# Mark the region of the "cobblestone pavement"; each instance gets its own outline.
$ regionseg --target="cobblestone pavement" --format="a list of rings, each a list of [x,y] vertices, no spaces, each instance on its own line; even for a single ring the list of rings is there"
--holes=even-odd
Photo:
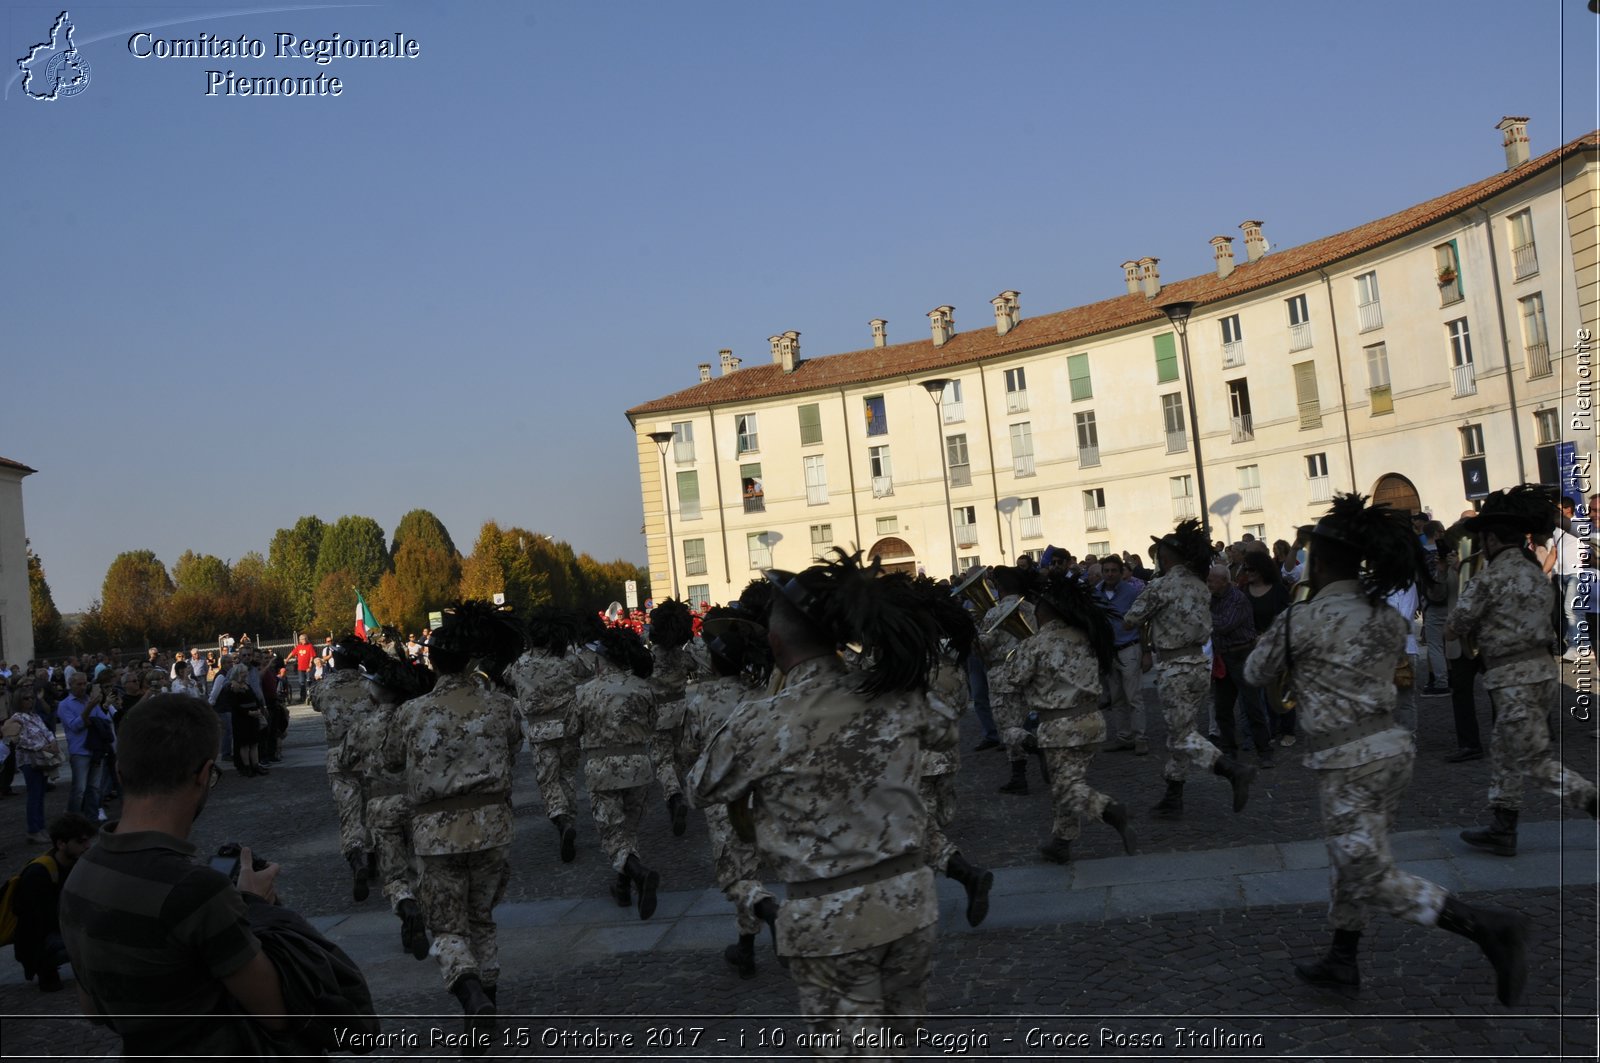
[[[1289,965],[1319,956],[1328,939],[1322,905],[1227,908],[1085,923],[1002,928],[943,935],[930,997],[930,1041],[912,1050],[931,1056],[949,1055],[968,1034],[967,1054],[1082,1056],[1143,1053],[1178,1058],[1232,1055],[1362,1058],[1419,1053],[1482,1056],[1595,1055],[1596,889],[1585,885],[1473,893],[1469,899],[1512,907],[1536,920],[1535,960],[1525,1005],[1508,1011],[1495,1004],[1489,967],[1465,939],[1379,917],[1362,941],[1364,988],[1355,1000],[1318,993],[1298,983]],[[754,1059],[804,1054],[792,987],[762,942],[759,977],[741,983],[713,950],[658,948],[598,958],[526,954],[506,961],[500,1010],[536,1016],[512,1023],[496,1052],[680,1058],[741,1052]],[[193,832],[201,851],[238,839],[285,866],[279,885],[287,903],[312,918],[361,913],[384,919],[381,896],[353,905],[323,768],[320,718],[297,708],[282,763],[265,779],[224,778]],[[1297,749],[1279,749],[1276,769],[1263,771],[1246,812],[1232,815],[1222,779],[1192,778],[1183,822],[1153,821],[1146,810],[1161,795],[1160,716],[1149,690],[1152,755],[1106,754],[1096,758],[1090,781],[1131,807],[1142,853],[1211,850],[1320,837],[1311,774],[1298,765]],[[959,817],[951,833],[969,859],[997,868],[1045,867],[1034,850],[1049,827],[1049,797],[1030,761],[1031,794],[1016,798],[994,792],[1007,775],[1003,753],[963,753]],[[1455,747],[1448,698],[1424,698],[1416,773],[1400,815],[1399,831],[1458,829],[1481,821],[1489,762],[1443,763]],[[560,864],[524,755],[515,795],[518,835],[507,902],[603,897],[608,873],[586,813],[580,816],[580,853],[573,865]],[[77,1017],[72,992],[42,997],[8,958],[0,962],[0,1041],[6,1054],[96,1055],[115,1052],[115,1039]],[[454,1034],[460,1021],[431,963],[414,965],[414,977],[373,979],[386,1015],[385,1032],[418,1035],[418,1044],[386,1047],[399,1056],[455,1055],[451,1045],[428,1046],[426,1012],[444,1012],[432,1025]],[[693,816],[687,837],[673,838],[661,800],[652,798],[642,838],[645,860],[661,871],[664,891],[698,889],[713,884],[704,826]],[[1574,718],[1570,686],[1555,732],[1558,750],[1568,767],[1596,779],[1595,723]],[[0,803],[0,842],[9,872],[27,856],[20,797]],[[1073,853],[1082,862],[1121,855],[1115,833],[1090,823]],[[1528,822],[1588,817],[1561,810],[1554,798],[1530,791],[1522,817]],[[697,1045],[649,1046],[646,1030],[704,1027]],[[963,750],[971,750],[978,736],[970,714],[964,724]],[[632,1045],[596,1043],[598,1035],[633,1034]],[[48,796],[50,815],[64,807],[64,785]],[[1213,1039],[1182,1042],[1179,1025]],[[1047,1043],[1029,1046],[1025,1034],[1037,1026]],[[1487,737],[1488,708],[1480,693],[1480,717]],[[1228,1036],[1260,1033],[1260,1044]]]

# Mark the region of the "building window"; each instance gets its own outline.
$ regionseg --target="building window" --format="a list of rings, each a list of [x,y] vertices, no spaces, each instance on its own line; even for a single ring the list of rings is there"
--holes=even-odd
[[[685,520],[698,519],[702,516],[697,473],[693,471],[676,472],[678,501],[681,518]]]
[[[1040,502],[1039,497],[1023,498],[1018,511],[1021,515],[1021,533],[1023,539],[1043,538],[1044,533]]]
[[[1110,543],[1108,539],[1107,540],[1091,541],[1086,544],[1086,549],[1087,553],[1096,557],[1097,559],[1105,557],[1111,553]]]
[[[1459,433],[1463,458],[1483,457],[1485,453],[1484,440],[1481,424],[1470,424],[1460,428]]]
[[[819,444],[823,441],[820,420],[820,404],[806,404],[798,408],[800,440],[802,446]]]
[[[693,607],[710,603],[709,584],[690,584],[686,590],[686,602]]]
[[[1010,438],[1013,461],[1013,472],[1015,477],[1029,477],[1035,474],[1033,446],[1031,435],[1031,422],[1010,425]]]
[[[833,544],[833,536],[831,524],[810,525],[810,538],[813,556],[818,557],[822,556]]]
[[[773,566],[771,543],[767,532],[747,533],[747,546],[750,569],[767,569]]]
[[[1301,430],[1313,429],[1321,426],[1320,402],[1314,362],[1308,361],[1292,365]]]
[[[978,537],[976,526],[976,507],[972,506],[954,507],[954,523],[957,547],[970,548],[977,545]]]
[[[1224,368],[1231,368],[1243,365],[1245,360],[1242,339],[1242,333],[1239,315],[1235,314],[1221,319],[1220,323],[1221,329]]]
[[[1435,247],[1435,256],[1436,278],[1440,292],[1441,306],[1461,301],[1463,297],[1459,258],[1456,242],[1453,240]]]
[[[1241,498],[1240,507],[1241,512],[1260,512],[1263,508],[1259,466],[1253,465],[1237,467],[1239,490]]]
[[[703,575],[707,573],[707,564],[704,539],[688,539],[683,541],[684,565],[684,575]]]
[[[1476,394],[1475,373],[1467,318],[1449,321],[1446,325],[1451,358],[1454,395],[1458,397]]]
[[[1105,530],[1108,526],[1107,521],[1105,493],[1103,488],[1094,488],[1083,491],[1083,500],[1085,524],[1086,530],[1093,531]]]
[[[883,395],[877,395],[864,398],[864,409],[866,425],[866,432],[869,437],[887,434],[888,426],[885,408],[885,401]]]
[[[1557,446],[1561,441],[1560,413],[1554,408],[1535,411],[1534,416],[1535,422],[1536,454],[1539,482],[1558,486],[1561,481]]]
[[[950,379],[946,385],[942,394],[941,405],[942,418],[944,424],[957,423],[964,420],[964,401],[962,384],[960,380]]]
[[[1514,267],[1514,280],[1520,280],[1538,273],[1538,264],[1530,209],[1510,215],[1508,222],[1511,232],[1510,240]]]
[[[1531,380],[1551,374],[1551,363],[1544,304],[1541,293],[1535,293],[1519,300],[1525,353],[1525,362],[1528,376]]]
[[[741,455],[747,453],[752,453],[759,450],[759,442],[757,424],[757,416],[753,414],[736,416],[737,453]]]
[[[1023,366],[1005,370],[1004,376],[1007,401],[1007,413],[1025,412],[1029,409],[1026,376]]]
[[[1241,378],[1227,383],[1230,406],[1231,434],[1232,441],[1236,443],[1252,440],[1254,436],[1249,392],[1247,380]]]
[[[825,458],[821,455],[803,457],[804,474],[807,500],[807,505],[822,505],[827,503],[828,497],[826,481]]]
[[[1264,524],[1253,524],[1244,526],[1245,534],[1252,535],[1258,541],[1266,542],[1266,532]]]
[[[954,487],[968,486],[971,482],[971,475],[966,433],[946,436],[948,472],[950,485]]]
[[[1355,278],[1358,308],[1359,330],[1363,332],[1381,327],[1383,323],[1376,272],[1372,271],[1360,275]]]
[[[744,512],[749,513],[764,511],[764,488],[761,465],[757,463],[740,465],[740,474]]]
[[[1167,450],[1168,453],[1177,453],[1186,450],[1186,435],[1182,399],[1180,393],[1171,393],[1160,396]]]
[[[1069,374],[1071,398],[1076,401],[1092,398],[1092,390],[1088,354],[1070,355],[1067,360]]]
[[[1307,297],[1304,293],[1289,298],[1286,303],[1288,309],[1290,336],[1290,352],[1307,349],[1312,346],[1312,338]]]
[[[1170,482],[1174,520],[1197,517],[1197,510],[1192,475],[1183,475],[1170,478]]]
[[[957,558],[957,572],[952,575],[968,572],[973,568],[978,566],[981,558],[977,555],[964,555]]]
[[[1369,403],[1372,415],[1389,414],[1393,409],[1392,392],[1389,367],[1385,343],[1378,343],[1365,348],[1366,359],[1369,381]]]
[[[873,497],[886,497],[893,494],[893,482],[889,445],[869,446],[869,464]]]
[[[1098,466],[1100,461],[1096,419],[1093,411],[1083,411],[1075,415],[1079,463],[1082,468]]]
[[[1463,483],[1468,500],[1486,497],[1488,493],[1487,466],[1482,425],[1470,424],[1458,429],[1462,456],[1461,460]]]
[[[897,516],[889,516],[876,518],[875,524],[876,536],[881,536],[897,534],[898,529]]]
[[[676,464],[689,464],[695,462],[695,452],[692,422],[674,422],[672,426],[673,436],[674,459]]]
[[[1161,333],[1153,338],[1157,378],[1157,383],[1175,382],[1179,377],[1175,339],[1173,333]]]
[[[1325,452],[1306,455],[1307,474],[1310,487],[1310,499],[1313,504],[1331,501],[1332,491]]]

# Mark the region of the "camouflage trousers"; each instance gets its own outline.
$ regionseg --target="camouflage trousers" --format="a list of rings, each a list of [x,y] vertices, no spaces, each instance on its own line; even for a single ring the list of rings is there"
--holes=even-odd
[[[1025,760],[1028,754],[1023,744],[1027,736],[1024,725],[1028,712],[1027,707],[1011,696],[996,695],[991,688],[991,709],[999,727],[1001,740],[1005,747],[1008,758],[1013,761]]]
[[[835,956],[791,956],[790,974],[797,986],[801,1011],[816,1033],[840,1032],[838,1048],[817,1047],[814,1053],[823,1058],[884,1055],[885,1048],[852,1045],[855,1033],[887,1027],[903,1036],[908,1049],[916,1043],[916,1032],[926,1011],[928,986],[936,943],[936,925],[931,925],[884,945]]]
[[[422,856],[418,895],[434,940],[429,953],[438,959],[446,989],[466,975],[477,975],[486,988],[498,984],[499,966],[493,908],[502,899],[509,879],[508,846],[498,846],[476,852]]]
[[[759,933],[760,921],[754,914],[755,904],[772,895],[757,878],[758,862],[754,847],[738,838],[731,825],[726,805],[713,805],[705,809],[705,817],[710,837],[715,875],[719,887],[734,906],[738,933],[742,935]]]
[[[1596,786],[1563,765],[1551,753],[1547,714],[1551,707],[1560,704],[1559,680],[1551,680],[1490,690],[1495,716],[1490,742],[1491,768],[1489,805],[1512,811],[1520,811],[1524,778],[1532,778],[1540,789],[1559,796],[1569,807],[1582,809],[1596,792]]]
[[[1049,769],[1053,806],[1052,837],[1071,842],[1080,836],[1082,820],[1086,817],[1098,821],[1112,798],[1087,785],[1087,771],[1095,753],[1096,746],[1045,747],[1044,756]]]
[[[1355,768],[1318,770],[1317,783],[1329,858],[1331,883],[1330,923],[1335,930],[1364,930],[1370,911],[1377,910],[1423,925],[1433,926],[1449,893],[1443,886],[1397,869],[1388,839],[1400,798],[1411,779],[1413,755],[1407,754],[1384,758]]]
[[[403,793],[368,799],[367,807],[367,824],[378,859],[378,869],[383,894],[394,912],[402,900],[416,898],[417,862],[410,840],[411,803]]]
[[[563,737],[556,739],[531,743],[536,782],[549,819],[563,815],[573,815],[576,805],[576,777],[580,754],[578,741]]]
[[[682,793],[682,782],[678,763],[679,727],[652,731],[649,743],[649,754],[664,797],[671,799],[673,795]]]
[[[592,813],[602,847],[611,859],[614,870],[621,872],[628,856],[637,852],[637,837],[645,806],[647,786],[639,786],[613,790],[592,790],[590,796]]]
[[[1169,781],[1185,781],[1191,769],[1209,770],[1221,754],[1218,749],[1197,732],[1197,721],[1210,703],[1210,670],[1203,658],[1183,658],[1158,665],[1157,687],[1168,732],[1167,740],[1169,757],[1163,769],[1163,777]]]
[[[943,830],[954,819],[957,799],[954,773],[943,774],[922,776],[919,785],[919,794],[926,813],[926,826],[923,850],[928,865],[937,873],[943,873],[951,855],[958,850]]]
[[[341,851],[346,855],[368,849],[370,841],[364,820],[365,804],[365,779],[358,773],[340,770],[332,765],[333,751],[329,750],[330,763],[328,777],[338,815]]]

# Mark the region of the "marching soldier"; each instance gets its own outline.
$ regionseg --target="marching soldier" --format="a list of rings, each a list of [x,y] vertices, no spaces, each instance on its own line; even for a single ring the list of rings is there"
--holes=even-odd
[[[1446,622],[1445,638],[1475,637],[1485,665],[1484,682],[1494,707],[1490,746],[1491,768],[1489,802],[1492,821],[1489,827],[1461,832],[1462,840],[1496,855],[1515,856],[1524,776],[1532,778],[1540,788],[1559,796],[1567,804],[1596,816],[1597,790],[1593,784],[1561,764],[1551,753],[1547,713],[1561,702],[1558,667],[1548,650],[1556,637],[1551,619],[1555,601],[1551,583],[1525,545],[1527,535],[1543,540],[1555,529],[1556,496],[1553,488],[1527,484],[1489,495],[1478,515],[1460,522],[1461,531],[1481,537],[1487,566],[1469,581]]]
[[[333,672],[315,687],[311,695],[312,708],[323,715],[327,741],[326,768],[339,820],[341,850],[354,875],[353,898],[359,902],[367,899],[372,870],[368,855],[369,841],[365,817],[366,798],[362,774],[342,766],[350,760],[344,748],[353,723],[369,706],[370,700],[359,665],[360,655],[370,647],[352,634],[346,634],[332,649]]]
[[[526,627],[530,648],[506,673],[505,679],[515,692],[522,729],[534,762],[536,781],[549,818],[558,833],[561,861],[572,863],[576,854],[575,810],[578,745],[565,734],[565,721],[579,684],[591,676],[591,671],[576,654],[568,656],[568,650],[575,640],[579,622],[571,612],[542,607],[531,614]]]
[[[1030,631],[1038,629],[1033,605],[1020,594],[1027,580],[1020,569],[996,565],[988,570],[1000,598],[979,623],[981,653],[988,672],[991,708],[999,725],[1011,772],[1009,779],[998,789],[1001,793],[1024,796],[1029,793],[1027,778],[1027,733],[1023,723],[1032,707],[1014,689],[1005,664],[1020,643],[1018,635],[999,622],[1010,612],[1015,612]]]
[[[1496,970],[1498,999],[1509,1006],[1519,999],[1526,976],[1524,921],[1511,913],[1469,906],[1435,883],[1396,869],[1388,840],[1399,800],[1411,777],[1415,751],[1414,735],[1394,721],[1394,673],[1405,646],[1405,620],[1384,602],[1386,595],[1414,579],[1420,547],[1403,514],[1382,505],[1368,508],[1362,495],[1340,495],[1314,529],[1307,571],[1313,598],[1280,613],[1245,664],[1245,681],[1261,687],[1280,677],[1294,692],[1306,753],[1305,765],[1316,773],[1332,878],[1333,945],[1325,958],[1312,965],[1296,965],[1297,976],[1311,984],[1354,992],[1360,986],[1357,946],[1371,909],[1468,937],[1481,948]]]
[[[1196,519],[1185,519],[1164,537],[1155,537],[1161,574],[1151,581],[1124,615],[1124,628],[1143,631],[1142,668],[1148,672],[1152,662],[1152,648],[1160,654],[1157,686],[1168,731],[1168,757],[1163,772],[1168,790],[1153,810],[1157,814],[1174,818],[1182,814],[1184,784],[1191,766],[1225,777],[1232,786],[1234,813],[1243,810],[1256,769],[1233,760],[1199,735],[1196,727],[1210,694],[1210,666],[1202,651],[1211,630],[1210,593],[1204,580],[1210,568],[1211,548],[1206,531]]]
[[[658,780],[665,796],[674,835],[681,836],[686,832],[688,806],[683,796],[681,774],[686,765],[681,763],[680,740],[683,725],[684,699],[688,684],[701,674],[698,663],[686,647],[693,637],[693,618],[687,605],[675,599],[667,599],[650,612],[651,651],[654,661],[650,682],[656,696],[656,717],[650,741],[650,753]]]

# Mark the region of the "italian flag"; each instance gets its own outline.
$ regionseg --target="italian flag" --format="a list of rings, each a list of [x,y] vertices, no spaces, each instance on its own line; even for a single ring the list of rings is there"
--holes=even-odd
[[[374,616],[362,595],[358,589],[354,630],[355,635],[363,640],[367,639],[368,633],[377,631],[379,626]]]

